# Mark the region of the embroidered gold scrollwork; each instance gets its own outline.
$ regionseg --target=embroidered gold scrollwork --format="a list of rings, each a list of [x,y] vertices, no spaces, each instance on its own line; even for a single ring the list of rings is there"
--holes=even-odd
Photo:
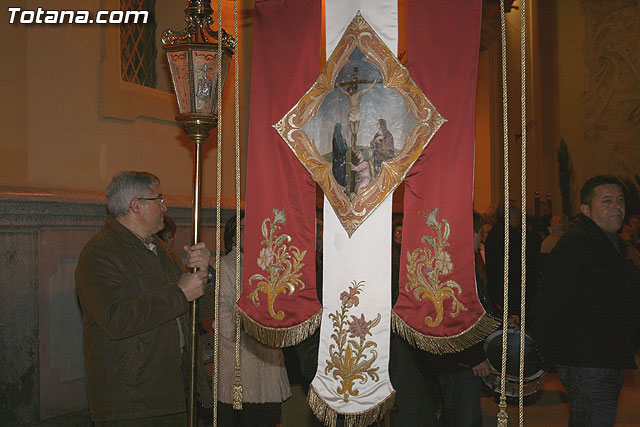
[[[426,224],[436,235],[427,234],[423,236],[421,242],[426,245],[407,254],[407,275],[408,281],[405,287],[406,292],[413,291],[414,298],[418,301],[429,300],[433,303],[436,311],[435,319],[431,316],[425,316],[425,324],[430,327],[438,326],[442,321],[445,314],[444,303],[447,299],[451,299],[451,310],[449,314],[452,317],[457,317],[461,311],[467,311],[466,307],[456,298],[462,291],[460,285],[452,280],[441,281],[441,277],[450,275],[453,271],[454,267],[450,254],[444,249],[449,245],[450,225],[447,219],[437,220],[438,207],[431,212],[418,212],[426,220]]]
[[[372,335],[371,330],[378,325],[381,319],[380,312],[374,320],[366,320],[363,313],[359,317],[352,315],[350,320],[346,319],[351,308],[359,305],[359,295],[364,285],[363,281],[359,282],[353,281],[348,292],[342,292],[340,296],[341,302],[341,308],[334,313],[330,313],[329,317],[333,323],[333,333],[331,337],[335,342],[329,346],[330,360],[326,360],[325,375],[333,370],[333,378],[340,381],[340,385],[337,389],[337,393],[343,396],[343,401],[348,403],[350,396],[356,396],[360,393],[357,387],[354,391],[355,382],[359,381],[362,385],[370,379],[374,381],[379,381],[378,368],[373,366],[378,354],[376,350],[377,342],[367,340],[367,335]]]
[[[277,296],[282,293],[292,295],[297,287],[301,290],[306,286],[300,278],[300,269],[304,266],[303,261],[306,251],[302,251],[297,247],[292,245],[288,246],[287,243],[291,242],[291,237],[287,234],[277,234],[280,229],[286,222],[286,215],[287,209],[281,210],[273,208],[273,218],[264,218],[261,230],[264,239],[260,242],[263,246],[256,261],[258,265],[266,274],[256,273],[250,277],[249,284],[256,282],[256,287],[248,296],[256,306],[260,306],[260,292],[266,293],[268,314],[275,319],[282,320],[285,316],[282,310],[275,312],[274,305]]]

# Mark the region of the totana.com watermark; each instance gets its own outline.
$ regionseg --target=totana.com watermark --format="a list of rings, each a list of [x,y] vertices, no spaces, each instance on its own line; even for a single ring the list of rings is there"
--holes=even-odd
[[[147,23],[149,18],[149,11],[142,11],[100,10],[96,12],[95,18],[89,10],[47,10],[40,8],[34,10],[22,9],[19,7],[9,7],[8,10],[10,14],[9,23],[30,24],[108,24]]]

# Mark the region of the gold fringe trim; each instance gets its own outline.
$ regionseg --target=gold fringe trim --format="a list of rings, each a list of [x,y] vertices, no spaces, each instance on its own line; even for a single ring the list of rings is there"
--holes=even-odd
[[[497,319],[490,316],[485,313],[470,327],[457,335],[441,337],[427,336],[408,325],[401,317],[392,311],[392,327],[394,332],[402,337],[413,346],[435,354],[442,354],[453,353],[461,351],[484,340],[487,336],[497,329],[501,322]]]
[[[320,310],[304,322],[294,326],[286,328],[275,328],[263,326],[251,318],[240,308],[236,304],[235,309],[240,318],[245,331],[251,336],[262,343],[270,347],[278,348],[296,345],[312,335],[319,326],[321,320],[322,310]]]
[[[233,406],[232,404],[234,410],[243,410],[242,402],[243,404],[243,393],[241,379],[241,373],[240,366],[236,365],[235,368],[233,388]]]
[[[368,426],[379,420],[389,411],[393,408],[395,401],[395,391],[392,391],[383,401],[368,410],[358,413],[341,414],[345,417],[344,427],[363,427]],[[338,412],[329,406],[315,390],[310,384],[307,401],[313,413],[325,426],[334,427],[336,426]]]

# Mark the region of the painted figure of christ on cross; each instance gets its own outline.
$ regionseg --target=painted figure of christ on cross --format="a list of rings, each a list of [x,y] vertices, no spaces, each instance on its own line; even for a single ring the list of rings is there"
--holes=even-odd
[[[342,93],[348,97],[349,101],[349,124],[351,135],[350,139],[352,150],[355,150],[356,146],[357,136],[360,120],[360,102],[363,95],[373,89],[376,83],[381,83],[381,80],[365,81],[358,79],[359,73],[356,66],[352,74],[353,78],[354,79],[338,84],[337,87]],[[362,84],[365,83],[370,83],[370,85],[361,91],[358,91],[358,84]],[[342,86],[347,86],[347,90],[343,89]]]

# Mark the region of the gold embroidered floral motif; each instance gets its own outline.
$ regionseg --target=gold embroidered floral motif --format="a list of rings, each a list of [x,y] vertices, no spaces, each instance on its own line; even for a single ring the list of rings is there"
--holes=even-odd
[[[353,388],[357,380],[363,385],[370,379],[377,382],[379,380],[378,367],[372,367],[377,358],[377,344],[373,341],[367,341],[367,335],[372,335],[371,329],[379,324],[381,317],[380,312],[374,320],[367,321],[362,313],[359,317],[351,315],[351,320],[347,320],[348,310],[359,305],[359,295],[365,283],[353,281],[348,292],[344,292],[340,295],[341,303],[341,309],[328,315],[333,323],[334,332],[331,336],[335,343],[329,347],[330,360],[326,360],[325,375],[333,370],[333,378],[340,381],[341,386],[337,388],[337,393],[343,396],[344,402],[348,402],[350,397],[359,395],[359,390]]]
[[[258,266],[264,271],[265,275],[257,273],[251,276],[249,283],[257,282],[256,287],[248,296],[256,306],[260,305],[259,292],[264,292],[267,297],[267,308],[270,315],[274,318],[280,320],[284,318],[284,312],[281,310],[276,313],[274,309],[274,302],[279,293],[286,293],[292,296],[297,286],[301,291],[305,287],[304,283],[300,278],[300,269],[304,266],[302,262],[306,253],[295,246],[286,246],[292,240],[288,234],[276,234],[282,225],[286,223],[286,210],[280,210],[273,208],[274,219],[265,218],[262,224],[262,234],[265,239],[260,242],[264,246],[260,252],[257,261]]]
[[[443,218],[439,223],[437,219],[438,207],[431,212],[418,212],[425,219],[427,226],[436,233],[434,237],[428,234],[423,236],[421,240],[425,247],[416,249],[412,252],[407,254],[407,274],[408,282],[405,287],[406,291],[413,291],[416,301],[428,299],[433,302],[436,312],[436,318],[425,316],[425,324],[430,327],[438,326],[442,322],[444,314],[444,303],[447,299],[451,299],[451,308],[450,317],[457,317],[461,311],[467,311],[466,307],[457,299],[456,294],[460,294],[462,290],[459,284],[452,280],[441,281],[441,277],[453,273],[454,266],[449,253],[443,249],[449,245],[450,227],[449,222]]]

